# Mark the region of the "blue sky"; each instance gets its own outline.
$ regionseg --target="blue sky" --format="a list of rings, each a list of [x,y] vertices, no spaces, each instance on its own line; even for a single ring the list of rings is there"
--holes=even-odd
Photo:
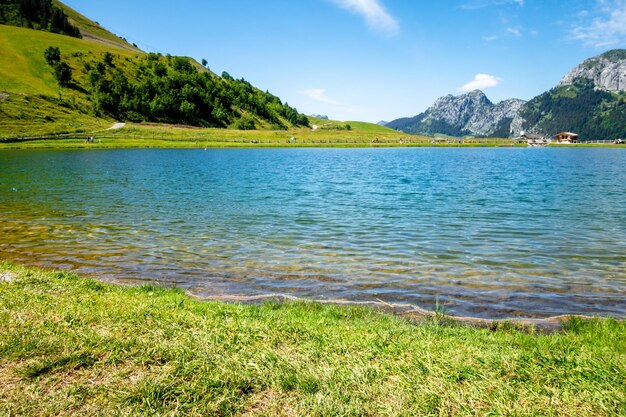
[[[583,60],[610,49],[626,47],[626,0],[460,0],[456,1],[384,0],[187,0],[176,2],[169,0],[109,0],[105,2],[89,0],[66,0],[67,4],[145,50],[207,59],[213,72],[227,71],[236,78],[244,78],[260,88],[271,92],[306,114],[324,114],[338,120],[361,120],[374,122],[419,114],[443,94],[459,94],[468,89],[481,88],[494,103],[509,98],[529,99],[556,85],[568,71]]]

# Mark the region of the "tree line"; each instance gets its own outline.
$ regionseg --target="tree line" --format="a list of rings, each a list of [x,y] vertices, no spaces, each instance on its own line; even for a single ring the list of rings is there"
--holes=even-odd
[[[4,24],[23,27],[40,30],[81,38],[80,30],[72,25],[64,11],[54,5],[51,0],[0,0],[0,24]]]

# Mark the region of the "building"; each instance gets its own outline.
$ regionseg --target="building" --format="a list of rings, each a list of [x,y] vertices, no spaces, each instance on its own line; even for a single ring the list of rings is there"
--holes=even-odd
[[[522,133],[519,139],[522,140],[526,141],[529,146],[534,147],[540,147],[547,146],[550,142],[545,136],[541,135],[522,132]]]
[[[577,143],[579,135],[575,133],[569,132],[563,132],[555,135],[555,139],[556,139],[558,143]]]

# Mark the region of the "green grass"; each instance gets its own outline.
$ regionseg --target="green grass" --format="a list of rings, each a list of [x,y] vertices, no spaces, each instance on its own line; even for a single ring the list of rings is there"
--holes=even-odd
[[[79,121],[83,126],[89,122],[93,129],[83,129],[82,132],[91,132],[97,142],[93,144],[84,144],[84,133],[75,138],[43,138],[39,140],[17,141],[3,141],[0,134],[0,149],[77,148],[139,148],[172,147],[176,148],[231,147],[386,147],[433,146],[432,138],[407,134],[382,127],[382,129],[372,128],[370,123],[355,123],[355,127],[351,130],[340,129],[318,130],[303,128],[284,130],[254,130],[244,131],[240,130],[151,124],[137,124],[129,123],[125,128],[113,131],[99,130],[109,126],[113,122],[96,119]],[[437,142],[435,146],[463,146],[467,147],[486,146],[511,146],[511,139],[468,139],[461,145],[455,143]],[[0,130],[7,129],[14,137],[19,125],[7,122],[3,127],[2,120],[2,113],[0,109]],[[51,124],[46,124],[44,117],[39,134],[45,135],[46,128],[56,128]],[[29,131],[28,120],[25,120],[22,132]],[[22,111],[19,107],[16,112]]]
[[[481,329],[437,319],[418,322],[400,318],[368,308],[298,302],[249,305],[196,301],[179,290],[152,286],[132,287],[113,286],[65,272],[45,271],[0,262],[0,415],[180,416],[282,416],[543,415],[597,416],[624,415],[626,404],[626,325],[623,321],[571,319],[562,330],[549,335],[502,325],[498,330]]]
[[[141,52],[131,51],[89,41],[51,33],[23,28],[4,25],[0,25],[0,91],[30,95],[41,94],[54,97],[58,96],[58,87],[51,70],[44,58],[44,50],[50,46],[59,47],[62,53],[62,58],[69,63],[72,68],[74,77],[80,84],[86,84],[86,72],[82,66],[84,57],[93,56],[100,58],[108,51],[114,54],[117,58],[116,62],[122,69],[131,64],[124,59],[130,59]]]
[[[29,96],[11,93],[0,93],[0,148],[2,143],[2,136],[15,137],[24,137],[54,134],[58,135],[69,134],[87,134],[93,131],[105,129],[111,126],[114,121],[101,119],[77,112],[70,107],[60,104],[58,99],[35,95]]]
[[[82,133],[103,129],[110,126],[113,121],[89,116],[89,105],[86,94],[78,88],[60,88],[44,58],[44,50],[50,46],[60,47],[64,61],[68,62],[73,71],[73,79],[77,85],[87,85],[87,72],[84,67],[85,62],[100,60],[107,51],[114,54],[116,66],[128,75],[134,71],[136,64],[136,57],[140,52],[121,49],[112,46],[46,32],[4,25],[0,25],[0,142],[5,138]]]

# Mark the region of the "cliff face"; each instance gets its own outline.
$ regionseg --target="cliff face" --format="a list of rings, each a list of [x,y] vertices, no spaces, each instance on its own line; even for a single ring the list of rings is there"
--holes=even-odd
[[[626,92],[626,49],[619,49],[610,51],[598,56],[586,60],[571,71],[565,76],[559,84],[559,86],[573,85],[577,80],[584,79],[592,81],[596,88],[604,91],[615,92]]]
[[[494,105],[481,90],[476,90],[471,92],[457,96],[448,95],[440,98],[426,111],[412,118],[397,119],[386,126],[405,132],[432,135],[439,133],[455,136],[509,136],[510,125],[513,119],[525,102],[521,100],[513,99],[503,101]]]

